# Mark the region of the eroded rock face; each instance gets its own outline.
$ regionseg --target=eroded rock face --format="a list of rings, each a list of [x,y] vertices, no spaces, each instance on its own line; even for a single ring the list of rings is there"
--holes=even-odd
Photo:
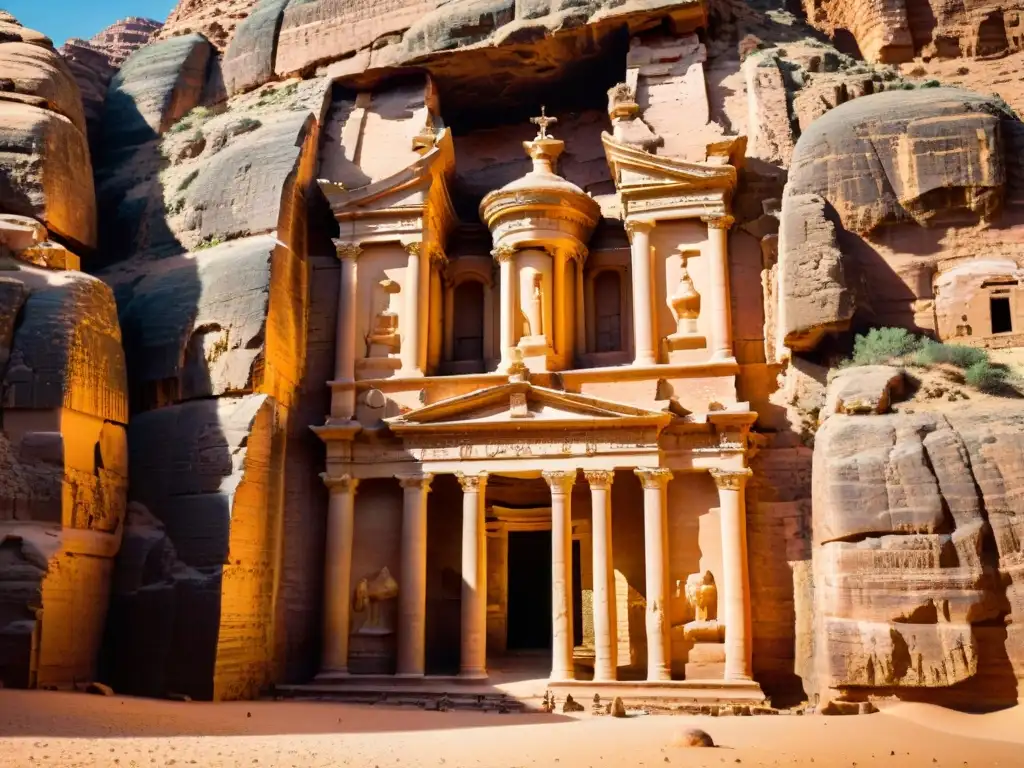
[[[949,227],[967,230],[983,222],[994,228],[993,238],[1014,240],[1010,230],[998,232],[1000,222],[1007,228],[1016,222],[1015,208],[1017,175],[1013,169],[1020,124],[997,100],[953,89],[937,88],[870,95],[840,106],[811,123],[796,146],[782,207],[779,243],[780,336],[792,350],[813,350],[826,333],[846,329],[859,311],[862,322],[935,330],[932,277],[940,260],[971,259],[978,252],[966,242],[954,252],[944,251],[931,235],[923,230]]]
[[[117,22],[88,40],[73,38],[66,41],[59,51],[74,76],[81,93],[90,140],[96,142],[108,89],[111,81],[126,59],[135,51],[147,44],[161,26],[160,22],[144,18],[130,17]]]
[[[203,34],[220,52],[224,50],[229,44],[236,29],[261,2],[261,0],[180,0],[168,17],[164,26],[157,35],[157,39],[164,40],[195,33]]]
[[[967,4],[928,0],[917,2],[910,0],[882,0],[878,2],[851,2],[847,0],[802,0],[810,22],[829,34],[844,33],[851,36],[868,61],[898,62],[907,61],[918,55],[926,57],[978,57],[993,56],[1020,49],[1023,40],[1020,29],[1021,9],[1017,3],[1006,0],[988,0]]]
[[[85,131],[85,120],[78,88],[67,66],[45,37],[12,22],[0,22],[7,28],[0,37],[0,77],[6,85],[0,91],[0,145],[0,212],[29,216],[43,222],[54,234],[72,244],[88,248],[96,246],[96,213],[90,156]]]
[[[1019,428],[1024,412],[1017,406],[999,406],[1010,426],[992,432],[991,405],[958,409],[955,417],[929,412],[880,415],[831,414],[817,433],[814,451],[813,499],[814,509],[814,596],[813,659],[801,673],[812,691],[827,697],[829,691],[887,691],[924,688],[934,689],[931,700],[963,704],[971,694],[993,704],[1016,689],[1014,668],[1020,665],[1019,648],[1008,643],[1002,625],[1009,611],[1001,571],[1017,562],[1019,541],[1002,533],[1014,503],[1004,490],[1020,485],[1024,444]],[[845,376],[856,377],[856,368]]]

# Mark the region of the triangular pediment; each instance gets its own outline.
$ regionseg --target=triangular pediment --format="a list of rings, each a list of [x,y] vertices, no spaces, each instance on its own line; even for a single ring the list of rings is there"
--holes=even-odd
[[[666,425],[672,418],[670,414],[597,398],[535,386],[527,382],[511,382],[440,401],[386,420],[392,430],[399,433],[411,431],[454,431],[498,429],[539,430],[576,426],[592,428],[616,428],[627,425],[656,427]]]
[[[663,188],[676,190],[718,188],[730,190],[735,188],[737,181],[737,169],[729,164],[695,163],[671,157],[657,155],[616,140],[611,134],[603,133],[602,138],[607,160],[617,187],[621,191],[632,189],[654,189]]]
[[[442,187],[446,187],[446,181],[454,172],[454,150],[450,132],[446,127],[438,136],[435,145],[410,165],[391,175],[360,187],[348,188],[344,185],[327,179],[319,179],[318,183],[336,215],[378,212],[390,209],[426,206],[432,188],[439,180]]]

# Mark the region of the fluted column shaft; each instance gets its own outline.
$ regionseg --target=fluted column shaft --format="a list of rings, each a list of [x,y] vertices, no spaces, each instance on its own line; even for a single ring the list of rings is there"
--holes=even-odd
[[[652,681],[671,680],[669,593],[666,490],[673,473],[666,468],[641,468],[634,471],[640,477],[644,492],[646,602],[646,626],[648,665],[647,680]]]
[[[633,301],[633,323],[635,343],[635,353],[634,366],[652,365],[656,364],[655,333],[656,315],[653,305],[653,287],[650,233],[654,226],[654,222],[628,221],[625,225],[631,241],[632,297]]]
[[[712,359],[728,359],[733,357],[733,351],[728,263],[728,232],[733,222],[733,218],[729,216],[703,218],[708,226],[708,235],[710,247],[710,281],[712,300]]]
[[[425,665],[426,586],[427,560],[427,498],[432,477],[429,473],[398,476],[404,492],[403,519],[401,541],[401,570],[399,583],[398,610],[399,619],[398,636],[397,675],[415,677],[424,675]]]
[[[351,576],[354,533],[354,502],[356,489],[359,481],[346,474],[335,479],[324,474],[320,476],[330,490],[325,548],[323,640],[321,673],[348,674],[348,652],[350,628]]]
[[[415,242],[405,245],[408,257],[405,281],[403,292],[405,296],[405,314],[400,351],[402,375],[414,375],[421,372],[419,368],[420,336],[421,321],[420,312],[420,254],[424,247],[422,242]]]
[[[573,591],[572,562],[571,494],[576,475],[575,471],[544,471],[543,475],[551,489],[552,539],[552,670],[550,676],[552,680],[574,680],[574,665],[573,658],[574,642],[572,602]]]
[[[614,578],[612,548],[612,528],[610,490],[614,475],[612,471],[599,470],[584,472],[591,489],[592,522],[593,604],[595,655],[594,681],[615,681],[617,673],[617,638],[614,593]]]
[[[747,556],[747,542],[745,500],[745,485],[751,473],[749,469],[734,471],[712,469],[711,473],[719,491],[722,559],[724,582],[720,595],[721,615],[725,625],[725,680],[748,680],[752,678],[751,606],[749,592],[749,568]]]
[[[354,419],[355,407],[355,368],[356,346],[357,280],[356,261],[362,250],[357,244],[335,241],[336,253],[340,263],[339,293],[336,328],[334,379],[347,386],[332,392],[331,415],[334,419],[349,420]]]
[[[461,653],[460,676],[470,678],[483,678],[487,676],[486,663],[486,626],[487,600],[485,502],[486,474],[468,475],[459,473],[458,478],[463,490],[462,579],[461,612]]]

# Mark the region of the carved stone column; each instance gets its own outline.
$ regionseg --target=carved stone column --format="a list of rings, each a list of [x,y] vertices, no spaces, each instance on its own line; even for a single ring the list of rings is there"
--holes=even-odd
[[[513,265],[516,249],[510,246],[500,246],[492,252],[500,267],[500,352],[501,362],[499,367],[501,371],[507,371],[509,366],[513,362],[512,349],[516,342],[515,333],[515,318],[518,310],[515,299],[515,293]]]
[[[723,579],[724,583],[720,592],[720,605],[724,606],[719,615],[725,626],[725,680],[751,680],[752,673],[751,609],[749,591],[745,502],[745,485],[751,474],[750,469],[734,470],[711,469],[710,473],[719,491]]]
[[[574,680],[574,667],[573,656],[574,642],[572,600],[573,593],[572,562],[571,495],[576,475],[576,471],[544,471],[543,476],[551,489],[552,511],[552,662],[551,680]]]
[[[443,274],[448,260],[440,250],[436,249],[431,255],[430,263],[429,292],[429,322],[427,366],[430,373],[437,373],[442,360],[442,349],[445,338],[445,304],[443,284]]]
[[[321,478],[330,491],[325,548],[323,641],[321,673],[339,675],[348,674],[348,654],[350,627],[351,575],[354,529],[354,498],[359,481],[347,474],[334,478],[321,473]]]
[[[634,365],[640,366],[656,364],[655,332],[656,318],[653,303],[653,286],[650,241],[650,232],[654,226],[654,222],[630,220],[626,222],[625,227],[631,242],[631,260],[633,299],[633,322],[635,341],[635,356]]]
[[[731,359],[733,355],[728,260],[728,232],[735,220],[730,216],[710,216],[701,218],[707,224],[710,249],[710,284],[712,300],[712,359]]]
[[[414,376],[422,374],[419,363],[421,320],[420,313],[420,277],[421,273],[420,258],[424,245],[420,242],[413,242],[405,245],[408,257],[404,289],[405,297],[405,316],[403,320],[402,336],[400,353],[401,357],[401,375]]]
[[[458,478],[463,490],[462,582],[461,609],[461,653],[460,676],[467,678],[487,678],[486,645],[487,593],[485,503],[486,474],[470,475],[458,473]]]
[[[668,468],[639,468],[634,471],[640,479],[644,490],[645,546],[646,605],[646,627],[648,662],[648,681],[663,681],[671,679],[668,552],[668,534],[666,500],[666,488],[673,475]]]
[[[604,681],[615,680],[617,675],[617,631],[614,594],[614,578],[612,548],[612,525],[610,499],[610,490],[614,475],[613,471],[598,470],[584,472],[591,491],[592,520],[593,604],[595,654],[594,681]]]
[[[401,545],[401,568],[398,601],[398,640],[397,675],[408,677],[423,677],[425,666],[426,579],[427,563],[427,498],[432,478],[430,473],[397,476],[404,491],[404,500]]]
[[[340,262],[339,294],[336,329],[335,364],[334,379],[346,386],[333,392],[331,406],[331,418],[352,421],[355,413],[355,368],[356,346],[357,284],[356,261],[362,250],[357,244],[335,241],[336,254]]]
[[[576,255],[574,272],[575,278],[574,284],[575,296],[575,355],[578,360],[588,352],[587,341],[587,328],[584,298],[584,290],[583,273],[586,254],[586,250]]]

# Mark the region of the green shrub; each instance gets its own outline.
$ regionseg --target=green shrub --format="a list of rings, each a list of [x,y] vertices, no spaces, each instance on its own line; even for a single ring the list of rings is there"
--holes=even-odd
[[[968,369],[977,364],[989,362],[989,353],[984,349],[962,345],[941,343],[930,340],[926,340],[919,351],[915,356],[914,362],[920,365],[950,364],[964,370]]]
[[[863,365],[874,365],[885,364],[897,359],[916,353],[921,347],[921,339],[902,328],[872,328],[867,335],[856,335],[853,354],[850,364],[858,366]]]
[[[184,132],[193,127],[197,129],[213,115],[213,111],[206,107],[199,106],[194,108],[177,122],[169,128],[169,133],[175,134]]]
[[[994,365],[986,359],[975,363],[966,370],[964,377],[968,385],[983,392],[992,393],[1000,391],[1007,383],[1007,374],[1005,369]]]

